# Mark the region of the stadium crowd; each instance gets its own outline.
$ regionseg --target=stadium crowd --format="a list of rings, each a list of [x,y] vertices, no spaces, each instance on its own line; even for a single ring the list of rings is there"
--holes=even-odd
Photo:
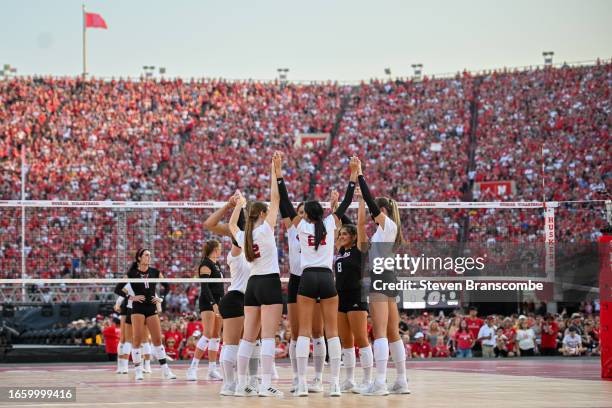
[[[311,193],[324,200],[332,188],[341,189],[346,178],[346,161],[352,153],[361,156],[374,193],[389,195],[398,201],[525,200],[583,200],[610,197],[609,124],[611,109],[612,63],[585,66],[497,72],[483,75],[462,74],[446,79],[375,81],[351,87],[332,83],[309,85],[249,82],[161,80],[152,81],[13,78],[0,81],[0,199],[20,198],[20,145],[27,146],[27,199],[95,200],[224,200],[238,188],[251,198],[262,198],[267,190],[269,156],[274,149],[285,151],[288,162],[286,178],[293,200],[302,200]],[[122,275],[117,257],[118,216],[116,211],[56,208],[27,210],[26,264],[33,277],[110,277]],[[487,210],[420,210],[402,211],[405,236],[409,241],[535,242],[544,239],[542,210],[491,209]],[[190,276],[207,235],[200,226],[207,210],[128,211],[125,222],[130,253],[144,242],[151,242],[156,259],[163,259],[169,276]],[[563,203],[557,210],[556,225],[558,242],[594,241],[605,224],[602,206]],[[3,277],[20,277],[20,209],[4,209],[0,222],[0,267]],[[331,147],[295,144],[299,134],[332,133]],[[502,192],[475,188],[478,182],[510,180],[516,187]]]

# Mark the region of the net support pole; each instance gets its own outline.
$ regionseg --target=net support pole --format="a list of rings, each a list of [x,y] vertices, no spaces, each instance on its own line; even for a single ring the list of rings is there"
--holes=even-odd
[[[547,311],[550,313],[557,313],[558,287],[554,284],[555,280],[555,253],[556,249],[555,222],[555,209],[557,203],[552,202],[550,203],[545,203],[544,213],[545,243],[545,265],[546,279],[552,287],[550,289],[552,292],[550,298],[547,299]]]
[[[26,272],[26,263],[25,240],[25,229],[26,222],[25,211],[26,207],[22,205],[21,208],[21,276],[23,280],[27,277]],[[25,202],[25,190],[26,168],[25,145],[26,144],[22,143],[21,148],[21,198],[22,202]],[[24,283],[22,286],[22,299],[26,299],[26,287]]]

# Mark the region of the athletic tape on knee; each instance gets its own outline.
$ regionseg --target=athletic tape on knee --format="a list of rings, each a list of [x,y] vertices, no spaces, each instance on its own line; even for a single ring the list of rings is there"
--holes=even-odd
[[[325,356],[327,352],[326,348],[325,339],[324,337],[320,337],[318,338],[314,338],[313,341],[313,356],[316,356],[321,357]]]
[[[128,355],[130,354],[132,349],[132,344],[129,342],[125,342],[127,343],[123,343],[123,353],[124,355]]]
[[[218,338],[211,338],[208,343],[208,347],[209,351],[218,351],[219,349],[220,339]]]
[[[379,338],[374,341],[374,345],[373,349],[374,357],[375,361],[388,360],[389,354],[389,346],[387,338]]]
[[[341,357],[341,343],[339,337],[333,337],[335,338],[328,339],[328,349],[330,361],[332,359],[338,359],[338,361]]]
[[[299,336],[297,340],[296,349],[296,357],[299,358],[303,357],[308,358],[310,350],[309,349],[310,343],[310,339],[307,337],[303,336]]]
[[[255,344],[251,342],[249,342],[245,340],[241,340],[239,345],[238,352],[238,356],[250,359],[253,353],[253,351]]]
[[[373,355],[372,348],[369,344],[367,347],[360,348],[360,359],[361,367],[364,368],[368,368],[373,367]]]
[[[266,339],[262,339],[261,351],[261,355],[264,356],[274,356],[275,354],[275,339],[273,338],[264,338]]]
[[[205,350],[209,343],[209,339],[202,335],[198,341],[196,347],[201,350],[203,351]]]
[[[154,351],[154,357],[159,360],[168,358],[167,357],[165,351],[165,349],[163,345],[159,345],[161,346],[154,346],[153,353]]]
[[[353,348],[345,348],[347,349],[342,349],[342,359],[344,363],[344,366],[348,368],[354,368],[356,365],[356,356],[355,349]]]
[[[142,344],[142,353],[145,355],[151,355],[151,344],[147,342]]]

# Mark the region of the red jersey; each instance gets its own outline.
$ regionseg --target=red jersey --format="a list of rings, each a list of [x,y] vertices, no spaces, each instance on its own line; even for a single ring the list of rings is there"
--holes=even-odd
[[[507,348],[509,351],[513,351],[515,347],[516,330],[513,328],[509,328],[507,329],[503,329],[503,333],[507,338]]]
[[[182,354],[182,359],[185,360],[192,360],[195,354],[196,348],[195,344],[191,346],[188,346],[183,349]]]
[[[465,319],[465,320],[467,324],[468,332],[469,330],[475,340],[478,336],[479,331],[482,326],[483,326],[484,322],[483,320],[477,317],[473,318],[468,318]]]
[[[166,346],[165,349],[167,356],[168,356],[173,359],[176,360],[178,359],[179,353],[178,347],[175,343],[173,346],[173,347]]]
[[[545,323],[543,329],[541,333],[541,347],[547,349],[557,349],[557,336],[559,329],[557,323],[553,321],[549,324]],[[545,331],[544,327],[548,325],[549,327],[550,334]]]
[[[419,357],[428,358],[430,353],[432,352],[431,346],[430,346],[429,342],[425,341],[421,343],[417,342],[411,345],[412,353],[415,354],[416,352],[417,357]]]
[[[120,329],[113,325],[104,329],[103,334],[105,346],[106,353],[111,354],[116,354],[117,352],[120,336]]]
[[[188,323],[186,331],[186,336],[187,338],[191,337],[196,330],[200,331],[202,334],[203,330],[203,327],[200,321],[193,321]]]
[[[457,346],[458,349],[469,349],[472,347],[472,343],[474,339],[470,331],[464,332],[460,332],[458,331],[455,335],[455,339]]]
[[[182,343],[183,336],[179,331],[171,332],[173,331],[169,331],[164,334],[166,344],[169,338],[173,338],[178,346],[179,345]]]
[[[445,346],[437,347],[439,346],[434,347],[432,355],[434,357],[438,357],[445,358],[450,357],[450,351],[448,347],[449,346],[443,345]]]

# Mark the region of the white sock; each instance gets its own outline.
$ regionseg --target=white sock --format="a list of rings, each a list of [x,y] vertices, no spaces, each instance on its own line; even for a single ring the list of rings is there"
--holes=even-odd
[[[259,366],[261,355],[261,342],[259,339],[254,342],[254,345],[250,360],[249,361],[249,377],[256,377],[258,374]]]
[[[296,343],[296,356],[298,372],[298,379],[301,384],[306,384],[306,374],[308,363],[310,340],[308,337],[303,336],[299,336]]]
[[[126,342],[124,343],[123,344],[123,354],[125,355],[129,355],[131,352],[132,348],[132,344],[130,342]]]
[[[354,369],[356,365],[356,354],[354,348],[347,348],[342,350],[342,357],[346,374],[346,379],[354,383],[355,379],[354,373]]]
[[[118,343],[117,350],[117,366],[118,370],[121,370],[122,368],[122,359],[120,356],[124,354],[123,351],[123,343]]]
[[[160,346],[154,346],[152,351],[154,356],[161,363],[160,359],[161,360],[165,360],[167,357],[164,346],[162,345],[158,345]],[[162,368],[167,367],[167,362],[162,364],[161,365]]]
[[[374,359],[376,363],[376,381],[381,384],[386,384],[386,377],[387,365],[389,353],[389,346],[387,338],[379,338],[374,341],[373,351],[374,355]]]
[[[295,379],[297,379],[297,375],[298,371],[297,369],[296,348],[297,342],[291,338],[289,346],[289,354],[291,365],[294,380]]]
[[[235,382],[235,377],[234,373],[237,359],[237,355],[239,346],[237,345],[224,345],[221,351],[220,359],[220,363],[223,370],[223,379],[225,384],[230,384]]]
[[[131,351],[132,359],[133,362],[136,367],[140,366],[142,359],[142,352],[141,348],[135,348],[133,347]]]
[[[261,342],[261,353],[262,375],[262,386],[266,388],[270,387],[273,370],[275,347],[275,338],[264,338]]]
[[[152,353],[151,348],[151,344],[148,342],[142,344],[142,354],[145,356],[151,356]]]
[[[245,340],[241,340],[238,348],[237,367],[238,382],[239,386],[245,386],[247,382],[247,373],[249,366],[249,361],[251,357],[255,344]]]
[[[363,372],[363,383],[368,385],[371,381],[373,362],[373,354],[371,344],[366,347],[360,348],[360,364],[362,368]]]
[[[330,371],[331,379],[332,383],[338,383],[340,374],[340,365],[342,353],[341,349],[341,345],[339,337],[334,337],[328,340],[329,359],[330,367]]]
[[[313,338],[313,360],[315,372],[315,378],[321,380],[324,367],[325,359],[327,353],[325,341],[325,337],[320,337],[318,338]]]
[[[397,377],[396,381],[400,381],[407,382],[406,371],[406,355],[404,345],[401,339],[389,344],[389,347],[392,359],[394,361],[397,373]]]
[[[197,369],[199,366],[199,360],[194,356],[191,362],[190,368],[195,369],[193,368]]]

